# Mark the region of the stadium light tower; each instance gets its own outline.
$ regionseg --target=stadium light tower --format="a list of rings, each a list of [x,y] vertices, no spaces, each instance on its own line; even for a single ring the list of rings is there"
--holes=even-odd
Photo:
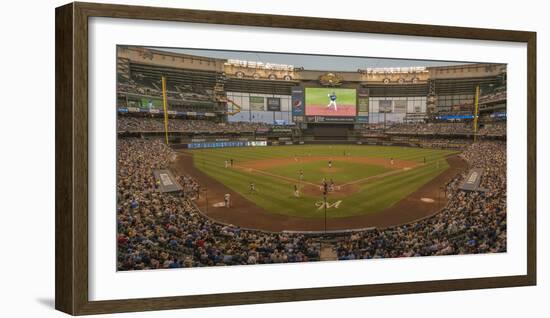
[[[168,139],[168,122],[167,103],[167,97],[166,78],[167,77],[163,76],[161,77],[162,87],[163,104],[164,116],[164,117],[165,139],[167,146],[169,142]]]
[[[474,123],[473,121],[474,129],[474,142],[478,141],[477,140],[477,135],[479,111],[479,104],[480,86],[478,85],[477,84],[475,92],[474,109]]]

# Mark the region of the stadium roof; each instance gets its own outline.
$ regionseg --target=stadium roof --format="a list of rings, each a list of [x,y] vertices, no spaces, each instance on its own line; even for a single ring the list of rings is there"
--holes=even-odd
[[[470,62],[405,59],[396,59],[386,58],[364,57],[334,56],[301,54],[271,53],[244,51],[214,50],[190,49],[167,48],[150,47],[152,49],[181,54],[187,54],[191,55],[230,60],[239,60],[243,61],[267,63],[292,66],[297,68],[302,67],[307,70],[320,70],[343,71],[355,72],[359,69],[365,70],[371,68],[398,68],[421,67],[431,67],[474,64]]]

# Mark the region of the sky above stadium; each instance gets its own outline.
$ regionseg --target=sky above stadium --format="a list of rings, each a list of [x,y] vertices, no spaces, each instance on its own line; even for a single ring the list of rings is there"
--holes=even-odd
[[[419,67],[440,66],[459,65],[470,64],[465,62],[442,61],[428,60],[400,59],[379,58],[367,57],[353,57],[314,55],[275,53],[252,52],[246,51],[209,50],[195,49],[158,48],[154,49],[177,53],[196,55],[213,58],[242,60],[260,62],[292,65],[295,67],[303,67],[307,70],[355,71],[359,69],[374,68],[399,67]]]

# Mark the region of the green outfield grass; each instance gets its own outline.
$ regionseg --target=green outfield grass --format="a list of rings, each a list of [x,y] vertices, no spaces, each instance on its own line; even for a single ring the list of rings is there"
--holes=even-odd
[[[395,204],[438,175],[449,167],[444,157],[457,152],[442,150],[385,146],[338,145],[304,145],[302,146],[283,146],[244,148],[205,149],[192,150],[195,166],[207,174],[271,213],[303,217],[324,217],[324,213],[316,208],[315,203],[322,200],[322,195],[303,195],[297,199],[293,194],[294,184],[299,184],[298,170],[304,169],[304,181],[318,184],[323,177],[332,178],[338,184],[375,176],[384,173],[384,177],[372,178],[357,186],[356,192],[344,197],[333,198],[329,195],[328,202],[342,201],[337,209],[332,208],[327,211],[328,218],[361,215],[378,212]],[[261,173],[238,168],[224,168],[224,160],[233,159],[235,166],[246,166],[247,164],[274,158],[315,157],[341,157],[345,153],[349,157],[382,158],[417,162],[419,165],[410,170],[394,169],[377,165],[348,162],[334,161],[333,167],[338,173],[334,173],[327,169],[327,161],[299,162],[292,162],[287,165],[261,169]],[[258,193],[249,193],[249,182],[255,182]]]
[[[328,95],[334,91],[337,97],[337,101],[339,105],[356,105],[356,89],[330,88],[306,88],[305,97],[305,101],[306,105],[326,105],[330,102]]]

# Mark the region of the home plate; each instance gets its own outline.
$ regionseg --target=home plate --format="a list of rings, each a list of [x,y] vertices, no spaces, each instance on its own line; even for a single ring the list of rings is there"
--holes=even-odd
[[[215,203],[211,206],[216,207],[225,207],[225,202],[217,202],[219,203]]]
[[[420,199],[422,202],[429,203],[434,203],[435,201],[433,199],[429,198],[422,198]]]

